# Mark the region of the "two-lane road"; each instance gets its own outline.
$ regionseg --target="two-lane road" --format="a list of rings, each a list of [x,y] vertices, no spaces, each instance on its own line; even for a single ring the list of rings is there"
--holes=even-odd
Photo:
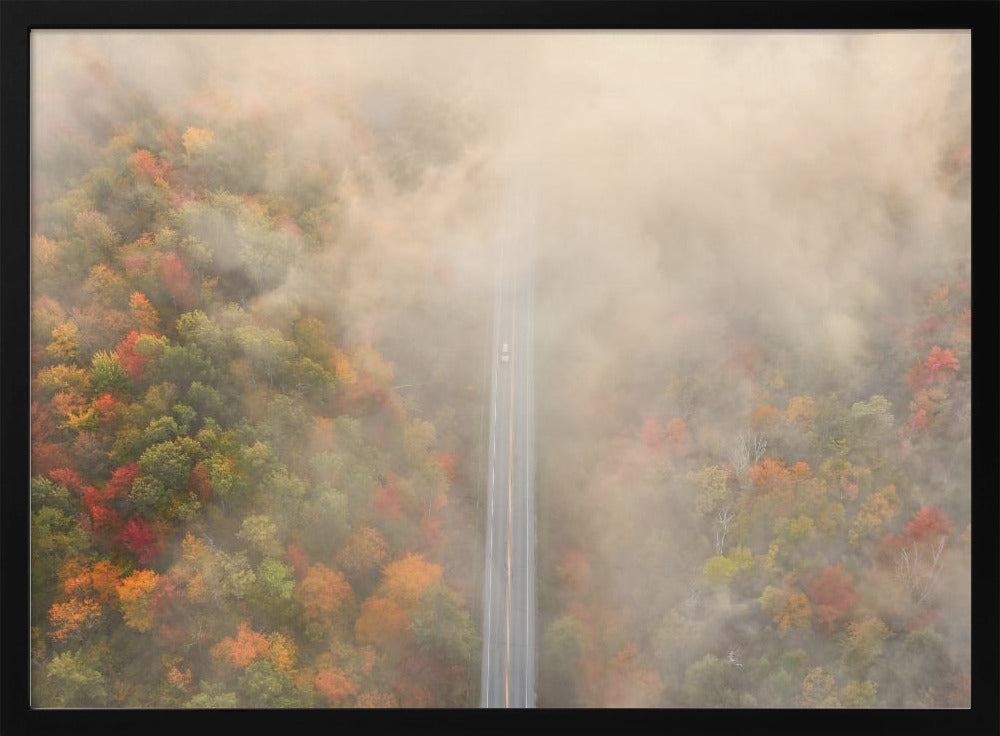
[[[516,245],[509,242],[503,250],[496,287],[490,408],[486,560],[484,575],[483,649],[481,700],[482,707],[535,707],[535,631],[534,548],[535,534],[533,472],[533,294],[532,273],[529,260],[520,256]]]

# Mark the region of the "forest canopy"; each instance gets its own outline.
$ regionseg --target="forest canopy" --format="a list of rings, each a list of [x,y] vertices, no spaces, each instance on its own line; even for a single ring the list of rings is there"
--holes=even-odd
[[[498,238],[513,222],[512,191],[538,197],[534,238],[538,525],[538,705],[601,707],[969,707],[971,694],[971,267],[969,34],[514,34],[65,33],[32,32],[31,323],[31,699],[40,707],[470,707],[479,703],[486,474],[484,438]]]
[[[193,93],[178,104],[167,104],[87,42],[55,42],[42,70],[74,63],[72,82],[56,88],[42,80],[35,120],[36,156],[32,246],[32,699],[40,706],[183,707],[316,707],[461,706],[473,704],[478,685],[478,634],[472,622],[475,580],[463,564],[449,563],[475,543],[468,530],[471,475],[466,445],[475,432],[453,419],[468,394],[420,402],[393,387],[441,371],[460,382],[470,374],[425,360],[402,377],[378,346],[379,331],[347,320],[352,248],[363,247],[344,231],[348,181],[331,153],[300,151],[251,105],[218,89]],[[395,150],[348,102],[339,111],[346,145],[368,148],[381,159],[362,172],[405,191],[437,156],[454,166],[451,152],[432,150],[421,164]],[[53,112],[89,84],[99,87],[100,119]],[[286,284],[311,270],[329,274],[325,289],[295,293]],[[448,306],[424,305],[436,320]],[[413,171],[395,170],[404,158]]]

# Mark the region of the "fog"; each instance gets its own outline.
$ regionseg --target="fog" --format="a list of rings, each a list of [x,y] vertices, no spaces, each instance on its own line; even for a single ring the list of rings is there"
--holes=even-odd
[[[756,425],[755,410],[803,396],[836,397],[846,408],[877,395],[888,397],[895,423],[892,448],[910,413],[900,335],[926,318],[928,294],[971,277],[968,164],[971,141],[970,37],[969,33],[113,32],[34,32],[32,36],[32,177],[35,229],[47,221],[39,202],[57,197],[94,164],[92,153],[137,119],[153,113],[167,125],[256,130],[261,141],[219,153],[241,162],[244,190],[302,198],[304,176],[312,176],[330,218],[316,243],[293,231],[273,259],[248,268],[237,234],[212,229],[222,200],[202,199],[193,232],[212,242],[214,265],[238,271],[260,287],[244,306],[259,320],[282,330],[299,315],[319,315],[342,350],[372,344],[390,364],[394,395],[413,415],[434,422],[440,444],[459,452],[466,477],[450,508],[454,527],[440,562],[477,612],[482,480],[477,474],[498,242],[519,226],[536,268],[540,627],[571,614],[584,623],[580,683],[568,687],[565,672],[546,662],[546,634],[540,630],[540,705],[709,705],[685,673],[703,654],[769,650],[772,664],[788,651],[809,649],[808,670],[833,660],[836,645],[778,636],[756,602],[765,583],[747,593],[711,591],[701,578],[715,532],[693,511],[689,472],[729,462],[737,437],[752,430],[768,437],[769,458],[821,464],[795,432]],[[948,661],[968,672],[969,569],[956,551],[970,514],[968,415],[952,432],[924,445],[923,457],[885,469],[872,460],[878,488],[892,481],[905,500],[894,533],[924,504],[942,505],[955,523],[954,552],[934,594]],[[896,621],[878,588],[874,564],[851,564],[861,603],[846,620],[880,614],[900,641],[915,627]],[[644,421],[683,418],[688,435],[681,451],[651,456],[640,438]],[[847,544],[833,541],[801,558],[809,574],[838,561]],[[630,643],[640,651],[634,672],[655,672],[659,685],[614,670],[613,658]],[[564,571],[571,548],[586,557],[590,583],[575,589]],[[879,692],[886,705],[911,704],[903,685],[885,680]],[[530,231],[517,221],[516,196],[531,197],[537,214]],[[952,401],[967,402],[968,353]],[[744,542],[756,557],[769,552],[766,540]],[[838,675],[838,687],[876,674]],[[699,615],[681,615],[704,598]]]
[[[723,319],[740,319],[786,336],[802,349],[847,365],[865,345],[864,311],[888,308],[899,284],[949,262],[949,248],[968,249],[968,207],[942,187],[941,160],[969,140],[969,47],[967,35],[916,33],[794,34],[378,33],[145,33],[76,34],[45,32],[33,44],[39,98],[35,124],[40,141],[85,122],[112,123],[116,114],[93,79],[100,68],[162,110],[213,92],[231,100],[232,115],[247,115],[272,129],[284,161],[319,161],[342,181],[343,243],[358,250],[346,308],[364,324],[374,300],[404,297],[423,269],[447,259],[456,283],[477,292],[488,283],[492,265],[485,251],[503,189],[530,180],[545,204],[534,246],[539,260],[560,272],[554,286],[579,332],[593,329],[587,308],[600,310],[628,335],[684,311],[703,321],[680,338],[689,348]],[[381,135],[397,142],[418,172],[400,187],[386,177],[364,137]],[[317,269],[293,265],[292,294],[309,290],[294,279],[315,277]],[[82,44],[93,65],[89,76],[70,52]],[[614,344],[598,352],[591,364],[623,352]],[[675,351],[661,333],[650,349]]]

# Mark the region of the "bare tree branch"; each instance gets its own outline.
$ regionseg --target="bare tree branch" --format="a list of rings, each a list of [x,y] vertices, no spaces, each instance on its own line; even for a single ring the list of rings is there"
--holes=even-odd
[[[745,474],[752,466],[757,464],[763,456],[767,443],[765,438],[754,433],[745,432],[738,435],[731,457],[735,472],[739,476]]]
[[[724,508],[718,512],[716,519],[716,533],[717,537],[716,542],[716,554],[721,556],[724,552],[725,540],[730,528],[731,523],[735,517],[735,513],[729,508]]]
[[[897,558],[896,577],[904,586],[908,594],[907,601],[908,607],[921,605],[927,598],[942,567],[943,561],[943,554],[946,538],[942,537],[931,550],[931,557],[929,562],[924,560],[923,550],[915,541],[909,550],[905,547],[901,547]]]

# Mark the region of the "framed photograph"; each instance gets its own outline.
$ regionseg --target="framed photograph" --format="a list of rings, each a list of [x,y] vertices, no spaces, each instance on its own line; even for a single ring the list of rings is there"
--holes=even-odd
[[[793,733],[927,726],[962,733],[994,732],[996,713],[996,359],[997,3],[33,3],[8,2],[3,8],[4,613],[4,718],[13,732],[47,733],[66,728],[221,728],[231,717],[262,724],[293,716],[313,724],[510,730],[509,708],[527,723],[663,729],[686,717],[694,730],[748,727]]]

